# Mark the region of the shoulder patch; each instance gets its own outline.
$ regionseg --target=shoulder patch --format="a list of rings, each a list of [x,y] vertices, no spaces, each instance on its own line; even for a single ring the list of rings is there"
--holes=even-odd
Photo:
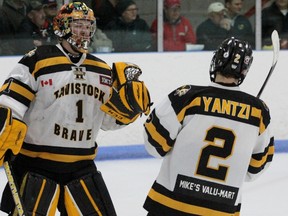
[[[191,86],[187,85],[183,85],[185,86],[182,86],[175,90],[174,96],[178,95],[180,97],[186,94],[191,88]]]
[[[104,76],[100,75],[100,84],[110,86],[112,86],[112,81],[111,77]]]
[[[30,51],[23,56],[26,57],[33,57],[31,56],[35,55],[35,53],[37,49],[37,46],[36,48]]]

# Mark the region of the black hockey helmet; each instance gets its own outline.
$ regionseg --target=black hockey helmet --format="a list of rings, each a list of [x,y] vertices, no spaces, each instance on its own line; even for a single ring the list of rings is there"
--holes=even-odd
[[[224,40],[215,52],[210,65],[210,78],[212,82],[215,82],[216,72],[218,72],[225,76],[229,76],[234,77],[238,79],[238,86],[242,83],[248,72],[252,62],[253,61],[252,50],[251,46],[246,42],[232,37]]]

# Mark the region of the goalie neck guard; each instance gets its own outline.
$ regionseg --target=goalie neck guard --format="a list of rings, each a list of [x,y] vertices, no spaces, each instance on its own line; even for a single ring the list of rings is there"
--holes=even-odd
[[[222,43],[214,53],[210,66],[210,81],[215,82],[216,73],[218,72],[223,75],[227,77],[233,77],[239,80],[237,85],[240,85],[242,83],[246,76],[250,68],[252,61],[253,61],[252,50],[251,46],[246,42],[232,37],[223,41]]]
[[[58,13],[53,20],[53,26],[54,32],[59,38],[67,40],[67,41],[73,48],[82,53],[88,53],[88,46],[95,32],[96,28],[96,20],[93,12],[85,3],[79,2],[74,2],[67,4],[63,5]]]

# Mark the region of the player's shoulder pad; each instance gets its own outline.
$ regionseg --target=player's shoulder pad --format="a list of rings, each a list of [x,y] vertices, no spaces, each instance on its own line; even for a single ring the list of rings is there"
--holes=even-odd
[[[269,112],[269,108],[265,102],[261,99],[259,98],[260,101],[265,110]]]
[[[27,58],[36,58],[40,60],[51,57],[57,57],[64,54],[60,51],[60,49],[55,45],[41,45],[43,46],[38,46],[35,48],[27,52],[23,57],[24,59]]]
[[[92,66],[98,73],[102,73],[106,75],[112,76],[112,70],[110,66],[103,60],[89,53],[86,55],[86,59],[91,61],[85,61],[84,64],[87,65]]]
[[[107,64],[108,66],[107,62],[106,62],[102,59],[101,59],[98,57],[90,53],[87,53],[87,57],[85,58],[89,59],[99,62],[104,63],[102,64]]]

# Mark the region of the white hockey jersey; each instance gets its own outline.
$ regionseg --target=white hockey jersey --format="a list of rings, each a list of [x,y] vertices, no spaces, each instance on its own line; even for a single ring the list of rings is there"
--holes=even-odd
[[[191,215],[212,216],[230,216],[239,215],[241,204],[241,189],[245,180],[249,181],[254,179],[266,169],[272,160],[274,152],[274,139],[271,134],[269,109],[260,99],[240,91],[238,86],[226,86],[213,83],[207,87],[187,85],[180,87],[168,95],[152,112],[144,125],[145,129],[144,135],[145,147],[151,155],[163,157],[163,163],[158,176],[151,189],[144,204],[144,209],[156,215],[183,216]]]
[[[78,63],[72,63],[60,44],[53,46],[41,46],[25,55],[11,72],[8,78],[2,86],[0,96],[0,104],[11,108],[15,117],[24,121],[28,127],[26,138],[20,153],[29,157],[46,159],[52,161],[68,163],[95,158],[97,150],[96,138],[100,129],[115,129],[121,127],[117,124],[115,119],[107,115],[100,110],[100,106],[108,99],[112,82],[111,77],[111,69],[104,61],[90,54],[83,54]]]

